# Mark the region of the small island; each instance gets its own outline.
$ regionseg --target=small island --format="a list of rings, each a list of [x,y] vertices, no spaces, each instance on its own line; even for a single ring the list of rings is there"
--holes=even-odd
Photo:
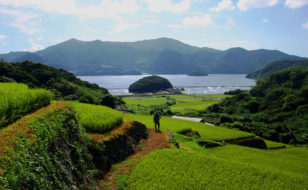
[[[159,91],[164,91],[168,89],[172,89],[173,87],[169,80],[159,76],[153,75],[151,76],[145,77],[137,81],[129,86],[129,92],[136,93],[155,93]]]
[[[194,70],[192,71],[186,75],[190,76],[208,76],[208,73],[202,70]]]

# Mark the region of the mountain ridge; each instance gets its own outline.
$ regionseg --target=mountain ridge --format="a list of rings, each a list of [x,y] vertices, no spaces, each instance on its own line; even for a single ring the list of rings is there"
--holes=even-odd
[[[218,50],[210,48],[193,46],[171,38],[161,38],[137,41],[135,42],[117,42],[96,40],[90,41],[83,41],[73,38],[48,47],[42,50],[35,52],[12,52],[5,54],[0,54],[0,57],[9,62],[29,60],[36,62],[40,62],[54,67],[63,69],[78,75],[111,75],[134,74],[148,73],[155,74],[187,74],[194,70],[203,70],[210,74],[214,73],[229,74],[250,73],[274,61],[285,60],[300,60],[304,58],[287,54],[277,50],[267,50],[263,49],[255,50],[247,50],[243,48],[237,47],[224,50]]]

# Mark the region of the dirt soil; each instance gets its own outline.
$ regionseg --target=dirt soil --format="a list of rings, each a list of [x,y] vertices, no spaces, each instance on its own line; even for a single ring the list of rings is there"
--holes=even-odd
[[[148,139],[142,139],[139,144],[139,145],[135,147],[135,153],[127,158],[122,162],[118,164],[113,165],[111,169],[104,177],[104,179],[98,181],[98,184],[105,184],[100,189],[116,190],[116,179],[118,176],[127,175],[129,174],[131,170],[137,163],[139,161],[145,156],[151,152],[158,149],[167,148],[171,148],[172,146],[168,141],[168,136],[167,132],[163,131],[159,132],[159,133],[152,129],[148,129]]]

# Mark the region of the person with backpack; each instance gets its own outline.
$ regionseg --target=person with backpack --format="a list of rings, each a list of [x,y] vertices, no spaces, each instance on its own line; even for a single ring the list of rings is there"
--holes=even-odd
[[[156,132],[159,132],[160,124],[160,120],[161,116],[159,112],[157,110],[154,115],[154,119],[155,129]]]

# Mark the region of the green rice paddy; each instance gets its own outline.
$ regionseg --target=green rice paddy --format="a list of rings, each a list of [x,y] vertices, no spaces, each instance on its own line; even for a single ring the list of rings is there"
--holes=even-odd
[[[122,112],[117,111],[105,106],[88,104],[75,102],[71,102],[72,105],[76,111],[79,116],[80,120],[80,124],[85,128],[87,132],[99,133],[103,133],[111,130],[115,127],[121,124],[123,120],[123,116]]]
[[[197,152],[189,152],[181,150],[165,149],[153,152],[147,156],[134,167],[128,179],[128,189],[132,189],[136,190],[143,189],[169,189],[167,190],[179,189],[237,189],[307,189],[308,185],[307,177],[295,175],[290,175],[262,167],[251,167],[245,163],[233,162],[233,160],[221,159],[214,156],[204,154]]]
[[[42,89],[29,89],[27,85],[23,84],[11,83],[0,83],[0,128],[16,120],[25,115],[49,104],[53,96],[52,92]]]

